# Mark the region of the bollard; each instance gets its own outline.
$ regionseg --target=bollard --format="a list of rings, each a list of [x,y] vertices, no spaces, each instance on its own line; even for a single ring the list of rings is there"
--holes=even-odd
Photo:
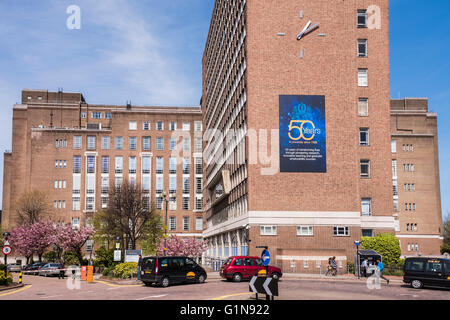
[[[22,272],[20,272],[19,275],[19,281],[18,279],[20,285],[21,283],[22,285]]]

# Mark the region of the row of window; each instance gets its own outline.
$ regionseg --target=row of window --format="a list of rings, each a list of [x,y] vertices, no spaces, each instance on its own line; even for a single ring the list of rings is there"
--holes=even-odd
[[[404,191],[407,192],[415,192],[415,184],[408,183],[407,185],[405,182],[404,187]]]
[[[195,121],[194,124],[194,129],[197,133],[202,131],[202,122],[200,121]],[[164,129],[164,122],[162,121],[157,121],[155,124],[155,129],[158,131],[163,131]],[[147,131],[151,129],[151,123],[148,121],[142,121],[142,130]],[[136,121],[130,121],[129,124],[129,130],[138,130],[138,122]],[[169,127],[169,131],[176,131],[177,129],[177,122],[173,121],[169,121],[171,122],[168,122]],[[190,122],[183,122],[182,125],[182,131],[190,131]]]
[[[57,209],[65,209],[66,207],[66,201],[64,200],[54,200],[54,208]]]
[[[65,181],[59,180],[55,180],[54,183],[54,188],[57,189],[66,189],[66,181],[64,180]]]
[[[175,231],[177,228],[177,217],[173,216],[171,216],[170,218],[169,216],[169,221],[168,226],[170,231]],[[195,231],[199,231],[203,230],[203,218],[199,217],[195,217]],[[185,231],[189,231],[190,229],[190,218],[188,217],[183,217],[182,220],[182,230]]]
[[[55,160],[55,168],[59,169],[62,168],[66,168],[67,166],[67,161],[65,160]]]
[[[406,152],[414,152],[414,145],[410,144],[403,144],[403,151]],[[397,142],[396,140],[392,140],[391,143],[391,151],[392,153],[396,153],[397,151]]]
[[[416,211],[416,204],[414,203],[405,203],[405,211]]]
[[[413,244],[415,243],[409,243],[408,242],[407,247],[408,252],[414,251],[418,252],[419,251],[419,247],[417,243]]]
[[[277,236],[277,226],[273,225],[265,225],[260,227],[260,236]],[[297,236],[314,236],[313,230],[313,226],[297,226],[296,231],[297,229]],[[334,226],[333,229],[333,236],[350,236],[350,231],[349,227],[342,226]],[[373,237],[373,229],[362,229],[362,236],[366,236]]]
[[[406,231],[416,232],[418,231],[418,227],[417,223],[407,223],[406,226]]]

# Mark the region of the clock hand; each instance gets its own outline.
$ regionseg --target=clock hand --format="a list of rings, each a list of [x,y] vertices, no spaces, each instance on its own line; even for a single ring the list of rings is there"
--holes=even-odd
[[[305,35],[313,31],[319,27],[320,23],[318,23],[309,28],[305,30],[305,29],[298,35],[297,40],[299,40]],[[310,23],[308,23],[307,25],[308,27]]]
[[[302,33],[298,34],[297,39],[300,40],[303,35],[310,25],[311,23],[311,21],[308,21],[308,22],[304,28],[301,32]]]

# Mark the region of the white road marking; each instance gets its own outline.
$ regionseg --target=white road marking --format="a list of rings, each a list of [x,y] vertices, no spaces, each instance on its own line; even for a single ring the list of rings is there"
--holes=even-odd
[[[54,296],[50,296],[40,297],[43,299],[50,298],[59,297],[63,295],[55,295]]]
[[[134,300],[143,300],[151,298],[157,298],[167,296],[167,294],[163,294],[165,295],[157,295],[145,297],[136,299]]]
[[[107,290],[113,290],[120,289],[120,287],[115,287],[106,289]]]

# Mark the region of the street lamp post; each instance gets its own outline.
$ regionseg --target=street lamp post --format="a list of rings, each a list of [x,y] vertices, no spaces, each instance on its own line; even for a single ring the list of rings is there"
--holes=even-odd
[[[356,259],[357,267],[355,264],[355,270],[357,270],[358,275],[358,279],[360,279],[360,266],[359,251],[360,241],[355,241],[354,244],[355,242],[356,250]]]
[[[168,220],[167,222],[168,216],[167,218],[168,210],[167,205],[168,201],[166,192],[163,192],[163,197],[165,209],[165,220],[164,237],[164,255],[166,255],[167,249],[167,238]]]

